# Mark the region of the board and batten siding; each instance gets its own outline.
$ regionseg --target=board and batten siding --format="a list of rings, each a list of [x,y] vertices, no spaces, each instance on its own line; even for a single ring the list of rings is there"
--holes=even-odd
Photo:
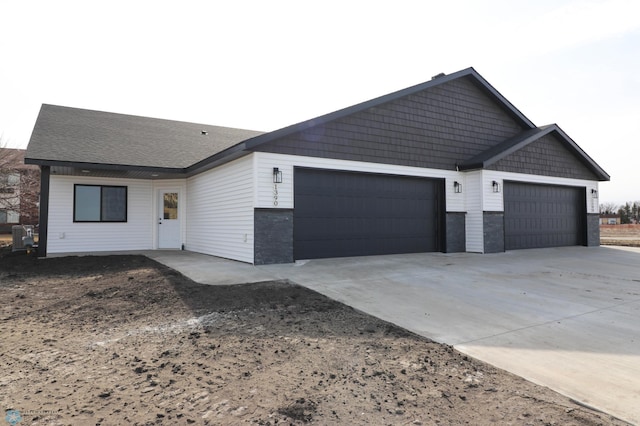
[[[105,178],[95,178],[80,176],[59,176],[51,175],[50,186],[47,253],[83,253],[105,251],[138,250],[152,249],[153,238],[152,203],[153,193],[151,180],[141,180]],[[74,193],[74,184],[126,186],[128,194],[127,213],[127,222],[121,223],[73,223]]]
[[[291,155],[255,152],[256,169],[255,202],[255,208],[275,208],[294,209],[294,167],[300,167],[358,172],[445,179],[446,199],[446,212],[465,212],[465,201],[464,194],[454,193],[453,181],[462,182],[464,187],[464,173],[453,171],[384,164]],[[282,173],[283,182],[277,185],[273,183],[273,170],[276,166]],[[277,200],[274,196],[277,188]],[[277,201],[277,207],[273,202]]]
[[[253,210],[254,192],[253,186],[254,178],[252,154],[187,179],[187,228],[186,249],[192,251],[250,263],[254,263],[254,214]]]

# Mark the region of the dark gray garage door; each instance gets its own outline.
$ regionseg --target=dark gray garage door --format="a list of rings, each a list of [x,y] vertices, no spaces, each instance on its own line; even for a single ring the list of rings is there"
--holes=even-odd
[[[578,245],[584,245],[586,237],[586,220],[585,193],[584,188],[549,185],[528,184],[515,182],[504,182],[505,250]]]
[[[294,259],[303,259],[439,251],[443,216],[440,211],[442,204],[443,180],[433,179],[296,168],[294,188]]]

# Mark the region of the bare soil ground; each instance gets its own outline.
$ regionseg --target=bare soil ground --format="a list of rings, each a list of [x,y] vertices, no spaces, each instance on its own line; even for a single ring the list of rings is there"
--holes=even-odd
[[[25,256],[0,256],[1,339],[0,354],[0,402],[3,410],[19,410],[23,424],[46,425],[189,425],[249,424],[268,425],[300,424],[443,425],[621,425],[625,423],[577,404],[560,395],[385,322],[362,313],[305,288],[282,281],[230,286],[210,286],[197,284],[173,270],[140,256],[72,257],[39,260]]]
[[[600,229],[601,245],[612,245],[625,246],[640,247],[640,225],[636,224],[627,224],[623,225],[601,225]]]

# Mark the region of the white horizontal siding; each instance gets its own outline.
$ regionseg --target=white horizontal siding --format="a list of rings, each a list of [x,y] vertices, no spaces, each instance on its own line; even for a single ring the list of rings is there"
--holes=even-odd
[[[77,176],[51,176],[50,187],[47,252],[52,253],[134,250],[151,249],[153,228],[152,213],[152,182],[147,180],[96,178]],[[74,189],[74,184],[111,185],[128,187],[127,223],[73,223]]]
[[[484,253],[483,212],[483,204],[482,187],[483,177],[481,171],[472,171],[466,173],[465,180],[465,187],[463,189],[465,195],[467,210],[466,220],[465,224],[466,240],[466,252]]]
[[[254,225],[253,202],[254,193],[253,186],[253,154],[187,179],[187,228],[186,249],[193,251],[253,263]]]
[[[254,153],[256,157],[256,183],[255,206],[259,208],[274,208],[274,195],[273,168],[277,167],[282,171],[283,183],[277,184],[278,208],[294,209],[293,190],[294,186],[293,171],[295,166],[302,167],[397,175],[437,178],[445,178],[446,200],[446,210],[450,212],[466,212],[463,194],[455,194],[453,188],[453,182],[457,181],[464,184],[464,173],[452,171],[383,164],[300,156],[266,153]]]
[[[503,192],[504,175],[503,174],[487,171],[481,171],[481,182],[480,180],[481,187],[477,188],[483,199],[483,211],[495,211],[500,212],[504,211]],[[501,192],[494,192],[493,185],[494,180],[498,183]]]

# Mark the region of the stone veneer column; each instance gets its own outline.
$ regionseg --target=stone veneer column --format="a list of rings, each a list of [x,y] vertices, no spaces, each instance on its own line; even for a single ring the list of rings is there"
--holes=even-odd
[[[288,263],[293,263],[293,210],[289,209],[254,209],[254,264],[258,265]]]

